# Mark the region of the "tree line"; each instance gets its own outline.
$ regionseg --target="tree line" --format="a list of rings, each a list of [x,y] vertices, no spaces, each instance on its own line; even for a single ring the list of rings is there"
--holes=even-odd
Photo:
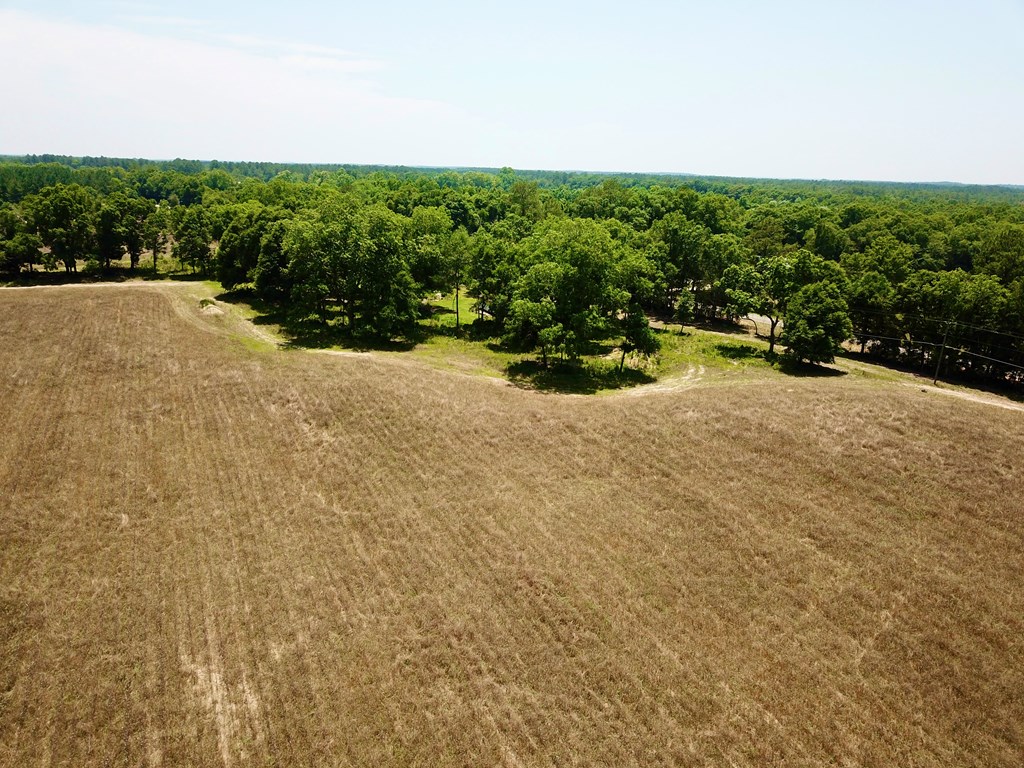
[[[865,355],[927,370],[942,361],[942,374],[1018,383],[1024,370],[1024,191],[1010,188],[743,180],[470,170],[200,163],[189,161],[60,162],[0,162],[0,269],[12,276],[31,270],[104,270],[126,259],[129,270],[156,270],[165,251],[182,268],[215,277],[228,289],[248,291],[287,310],[297,321],[359,335],[396,338],[412,332],[427,294],[468,292],[476,298],[477,321],[499,329],[519,348],[536,350],[541,360],[580,358],[597,338],[620,337],[623,350],[651,354],[658,346],[647,320],[651,315],[687,323],[729,321],[749,314],[759,320],[773,353],[778,342],[792,358],[813,362],[828,361],[849,340]]]

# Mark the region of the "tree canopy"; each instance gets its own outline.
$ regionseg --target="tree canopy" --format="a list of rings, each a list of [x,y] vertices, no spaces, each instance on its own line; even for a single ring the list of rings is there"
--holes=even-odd
[[[798,360],[828,361],[842,342],[854,341],[864,355],[923,368],[933,366],[939,348],[949,346],[945,372],[981,379],[1020,382],[1024,373],[1024,189],[993,187],[783,181],[477,169],[412,169],[399,167],[129,160],[37,156],[0,162],[0,270],[12,277],[39,267],[76,272],[82,264],[106,271],[124,260],[134,270],[149,251],[154,273],[162,264],[215,277],[227,288],[254,292],[304,322],[334,327],[352,334],[393,338],[410,333],[425,298],[440,293],[475,296],[477,320],[500,328],[509,342],[549,358],[577,359],[604,338],[621,339],[622,351],[651,349],[641,327],[649,316],[693,322],[726,322],[745,315],[763,316],[770,349],[780,342]]]

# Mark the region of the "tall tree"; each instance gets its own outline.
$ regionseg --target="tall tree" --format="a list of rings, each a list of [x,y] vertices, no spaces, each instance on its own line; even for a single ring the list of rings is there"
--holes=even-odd
[[[359,312],[359,324],[355,331],[385,338],[390,338],[410,332],[416,321],[419,298],[418,289],[410,271],[405,240],[405,225],[402,217],[382,205],[378,204],[362,208],[357,215],[360,237],[355,266],[355,297]]]
[[[470,258],[470,237],[464,228],[459,228],[448,238],[444,269],[447,282],[454,290],[456,321],[456,331],[458,332],[461,326],[460,307],[460,293],[465,280]]]
[[[229,221],[220,240],[217,251],[217,278],[226,289],[231,289],[240,284],[253,281],[261,250],[264,237],[272,223],[284,217],[286,213],[284,209],[267,207],[255,200],[229,207]]]
[[[791,298],[786,316],[786,322],[781,341],[787,347],[786,354],[795,360],[812,363],[832,362],[842,343],[852,336],[853,330],[846,302],[838,286],[830,282],[814,282],[800,288]]]
[[[765,316],[769,323],[769,354],[774,353],[778,325],[786,315],[790,300],[803,287],[812,283],[825,281],[832,283],[841,291],[845,286],[845,278],[839,266],[803,249],[793,252],[783,252],[761,259],[754,263],[746,263],[729,266],[723,275],[722,284],[727,295],[733,312],[739,315],[754,313]]]
[[[412,211],[412,216],[407,221],[408,253],[412,277],[424,291],[444,289],[448,284],[446,262],[453,225],[451,218],[446,208],[419,206]]]
[[[206,273],[211,256],[211,241],[205,214],[201,206],[196,205],[186,209],[176,230],[173,253],[182,265],[189,265],[189,271]]]
[[[68,273],[77,271],[77,260],[86,258],[95,248],[94,212],[96,207],[95,195],[88,188],[75,184],[59,184],[42,189],[31,201],[30,208],[35,228],[45,246],[49,247],[50,253],[44,262],[48,268],[61,263]]]
[[[158,268],[158,259],[165,249],[169,242],[169,233],[171,225],[167,204],[159,203],[154,207],[146,218],[143,227],[143,244],[145,248],[150,250],[152,254],[153,272],[155,276]]]
[[[625,311],[622,322],[624,338],[621,348],[621,354],[618,373],[622,372],[627,354],[638,353],[646,358],[656,353],[660,348],[660,340],[651,328],[648,320],[641,306],[636,303],[631,303]]]
[[[548,219],[520,247],[520,257],[527,270],[516,284],[511,310],[506,326],[511,335],[528,348],[540,345],[545,359],[549,348],[560,347],[571,360],[577,358],[590,340],[609,327],[618,310],[623,309],[630,295],[615,283],[615,264],[619,252],[606,227],[592,220]]]
[[[118,260],[123,256],[124,252],[123,238],[121,230],[120,210],[111,196],[101,203],[96,222],[96,234],[97,252],[103,267],[108,270],[112,261]]]

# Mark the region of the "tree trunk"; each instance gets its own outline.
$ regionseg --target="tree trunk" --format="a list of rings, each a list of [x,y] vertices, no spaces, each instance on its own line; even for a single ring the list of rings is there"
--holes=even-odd
[[[456,322],[456,331],[458,332],[460,325],[460,316],[459,295],[459,291],[460,287],[458,283],[455,288],[455,300]]]
[[[776,338],[775,334],[777,325],[779,321],[779,318],[769,317],[770,323],[769,346],[769,354],[773,354]]]
[[[618,369],[618,373],[621,374],[623,370],[624,366],[624,362],[626,354],[626,351],[623,347],[622,354],[620,360],[620,364]]]

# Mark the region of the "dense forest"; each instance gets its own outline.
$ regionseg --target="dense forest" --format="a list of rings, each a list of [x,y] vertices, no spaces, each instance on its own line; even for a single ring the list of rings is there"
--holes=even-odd
[[[13,281],[39,270],[106,272],[126,259],[128,270],[156,272],[164,260],[284,309],[296,322],[327,327],[355,337],[398,338],[414,327],[427,295],[463,291],[475,297],[476,322],[500,329],[509,343],[536,352],[542,360],[577,360],[595,339],[618,337],[624,350],[653,354],[658,343],[647,322],[653,316],[689,323],[727,322],[746,315],[759,316],[771,349],[805,362],[829,362],[845,343],[878,360],[967,379],[1016,384],[1024,380],[1024,189],[1001,187],[761,180],[479,169],[425,169],[32,156],[0,162],[0,273]]]

